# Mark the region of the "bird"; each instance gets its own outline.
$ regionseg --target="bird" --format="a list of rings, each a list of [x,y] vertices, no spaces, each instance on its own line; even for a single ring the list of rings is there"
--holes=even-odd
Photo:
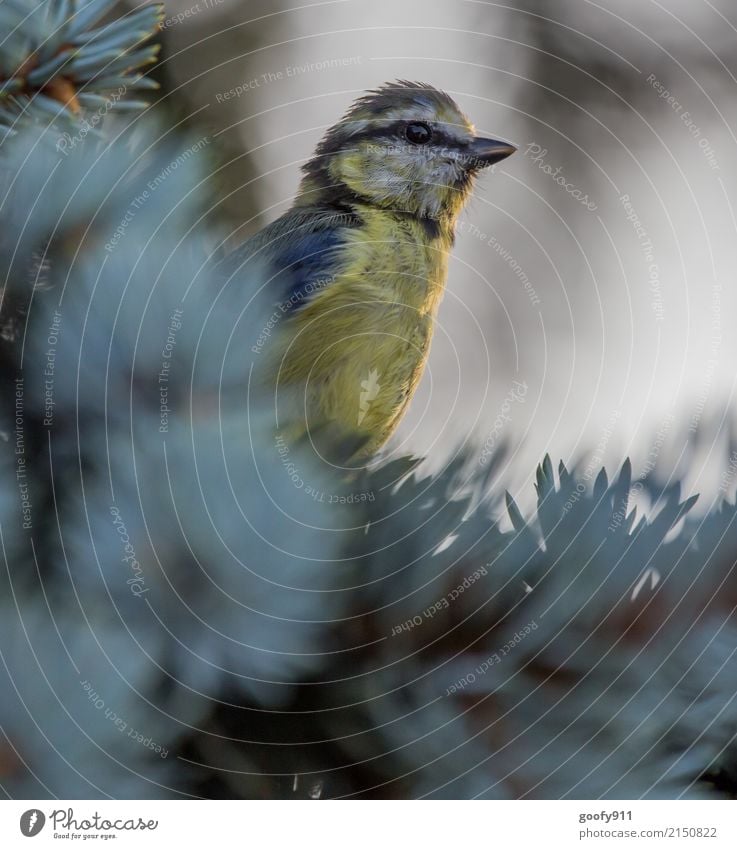
[[[302,433],[329,424],[344,433],[361,435],[361,457],[373,456],[393,435],[418,385],[427,361],[435,320],[446,283],[449,256],[459,215],[469,199],[478,173],[516,152],[515,144],[480,135],[449,94],[426,83],[398,80],[364,93],[324,135],[305,165],[297,194],[289,210],[222,259],[219,268],[230,277],[239,275],[250,262],[260,263],[262,284],[277,307],[273,333],[267,333],[268,344],[251,347],[256,354],[267,353],[270,366],[266,371],[275,391],[296,390]]]

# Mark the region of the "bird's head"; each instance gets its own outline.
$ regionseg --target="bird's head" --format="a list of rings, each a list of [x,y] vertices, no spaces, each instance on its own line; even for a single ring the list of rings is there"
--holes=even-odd
[[[469,196],[475,176],[483,169],[509,156],[517,149],[509,143],[478,136],[472,125],[449,95],[427,84],[399,81],[387,84],[359,98],[340,121],[328,130],[316,149],[315,155],[302,167],[305,173],[300,196],[302,202],[311,203],[316,193],[332,195],[339,200],[357,200],[421,217],[453,221]]]

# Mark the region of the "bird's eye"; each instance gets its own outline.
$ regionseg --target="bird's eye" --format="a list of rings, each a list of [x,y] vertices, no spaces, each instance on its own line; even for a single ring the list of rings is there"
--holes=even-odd
[[[432,130],[428,124],[421,122],[413,122],[406,125],[405,134],[407,140],[414,144],[421,145],[426,144],[432,139]]]

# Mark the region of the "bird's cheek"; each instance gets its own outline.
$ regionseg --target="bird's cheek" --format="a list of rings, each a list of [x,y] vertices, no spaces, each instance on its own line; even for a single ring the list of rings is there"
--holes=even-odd
[[[432,169],[428,169],[424,175],[424,190],[426,194],[434,199],[440,198],[446,194],[448,189],[454,182],[454,169],[449,165],[445,163],[437,163]]]
[[[367,170],[365,166],[363,158],[356,153],[351,153],[335,158],[330,167],[330,175],[337,181],[343,182],[354,190],[363,193],[367,179]]]
[[[399,174],[402,180],[407,184],[424,193],[427,186],[433,184],[434,178],[433,169],[420,163],[411,163],[404,165],[401,169]]]

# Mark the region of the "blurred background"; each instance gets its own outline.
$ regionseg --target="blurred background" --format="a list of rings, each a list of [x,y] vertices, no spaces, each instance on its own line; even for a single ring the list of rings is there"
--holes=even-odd
[[[2,309],[0,313],[0,548],[0,789],[9,798],[663,798],[737,798],[737,434],[733,425],[735,192],[736,13],[723,1],[506,3],[336,0],[290,4],[225,0],[170,0],[160,32],[165,49],[139,46],[158,28],[157,6],[128,14],[113,0],[0,2],[0,142]],[[401,430],[372,467],[346,477],[273,431],[273,400],[256,391],[247,351],[274,306],[244,297],[261,282],[258,268],[225,284],[207,262],[218,242],[237,244],[288,208],[315,143],[361,92],[396,78],[425,81],[450,92],[483,133],[513,140],[520,150],[483,177],[461,222],[428,370]],[[111,116],[110,136],[88,134],[83,121],[106,112],[124,89],[124,130]],[[137,72],[144,64],[163,86],[159,96]]]
[[[627,0],[493,3],[477,0],[426,3],[391,0],[331,0],[314,3],[168,0],[163,57],[157,71],[169,107],[217,137],[220,167],[214,178],[234,243],[287,209],[299,182],[299,169],[322,134],[362,91],[397,77],[425,81],[451,92],[480,131],[515,141],[520,151],[483,178],[461,225],[427,373],[392,448],[395,453],[418,452],[443,465],[451,449],[467,441],[489,450],[505,443],[512,449],[502,477],[523,502],[533,496],[528,473],[544,454],[595,468],[631,455],[636,477],[658,464],[683,476],[706,508],[721,485],[721,468],[709,458],[723,453],[731,416],[736,346],[730,330],[735,309],[735,216],[733,206],[737,147],[733,125],[737,14],[731,4],[671,0],[664,4]]]

